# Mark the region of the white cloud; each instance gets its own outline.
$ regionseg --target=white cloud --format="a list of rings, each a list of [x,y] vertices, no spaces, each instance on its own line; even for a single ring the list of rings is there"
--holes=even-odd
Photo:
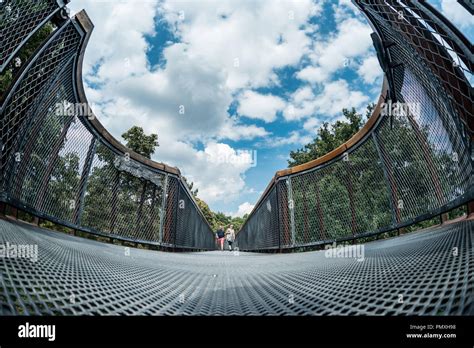
[[[163,4],[162,11],[169,22],[176,23],[177,27],[176,33],[187,45],[190,55],[195,56],[204,63],[223,71],[227,75],[226,84],[229,88],[234,89],[264,86],[276,79],[273,69],[296,64],[308,50],[311,42],[310,38],[305,35],[305,31],[311,26],[306,22],[314,7],[310,0],[276,1],[258,1],[231,1],[168,1]],[[184,20],[179,19],[180,12],[184,16]],[[312,12],[320,14],[320,9]]]
[[[355,14],[359,14],[360,12],[357,8],[352,2],[352,0],[339,0],[338,2],[332,5],[332,7],[334,11],[334,18],[336,22],[339,22]]]
[[[264,95],[257,93],[253,91],[245,91],[239,99],[238,113],[249,118],[260,119],[266,122],[272,122],[276,119],[278,111],[282,110],[285,106],[285,102],[281,98],[271,95]]]
[[[241,174],[251,167],[252,167],[254,159],[251,153],[238,151],[226,144],[220,143],[210,143],[201,151],[195,151],[191,148],[192,158],[194,162],[192,167],[186,166],[187,170],[184,174],[194,181],[199,189],[199,197],[203,199],[211,204],[219,201],[228,202],[237,199],[242,191],[246,188],[244,179]],[[188,169],[192,170],[188,174]]]
[[[310,54],[312,61],[312,65],[308,66],[297,73],[297,77],[302,80],[312,83],[322,83],[330,79],[332,75],[339,70],[347,67],[351,67],[355,58],[365,54],[372,46],[370,35],[372,31],[368,25],[355,18],[350,17],[337,24],[337,33],[325,41],[319,41],[314,44],[314,52]]]
[[[238,208],[237,212],[231,214],[232,217],[242,217],[246,214],[250,214],[254,207],[254,205],[248,202],[243,202],[245,203],[240,204]]]
[[[290,101],[284,111],[283,115],[287,121],[304,119],[311,116],[315,116],[319,115],[328,118],[340,115],[343,108],[349,108],[353,107],[357,108],[365,106],[369,101],[369,97],[360,91],[355,90],[351,90],[347,81],[340,79],[339,80],[326,83],[318,93],[311,92],[305,87],[294,92],[294,94],[290,97]],[[307,122],[305,126],[311,128],[311,124],[315,120]]]
[[[365,83],[369,84],[373,84],[377,78],[382,76],[383,74],[376,56],[370,56],[363,60],[362,64],[358,67],[357,73],[361,76]]]
[[[266,131],[263,127],[259,127],[254,125],[244,125],[240,124],[233,119],[229,119],[220,131],[218,138],[221,139],[227,139],[236,141],[241,140],[248,140],[266,136],[268,136],[270,133]]]
[[[316,133],[317,130],[321,124],[321,120],[319,118],[313,117],[306,120],[303,126],[304,129],[309,132]]]
[[[441,0],[441,6],[443,14],[451,21],[456,25],[462,28],[467,29],[472,29],[474,25],[474,17],[463,7],[456,1],[450,0]]]
[[[339,80],[332,82],[325,85],[323,91],[315,97],[314,104],[315,112],[322,115],[333,116],[340,114],[343,108],[349,108],[353,107],[357,108],[369,102],[369,97],[359,91],[350,90],[348,82],[344,80]]]
[[[264,142],[256,144],[259,147],[270,148],[274,148],[286,145],[303,145],[311,142],[314,137],[314,134],[311,134],[305,131],[291,131],[287,136],[281,137],[274,137],[270,139],[266,139]]]

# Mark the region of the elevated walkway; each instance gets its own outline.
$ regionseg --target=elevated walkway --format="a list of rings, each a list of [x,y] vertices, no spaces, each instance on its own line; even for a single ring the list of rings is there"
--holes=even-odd
[[[385,240],[364,244],[363,262],[352,258],[327,258],[324,251],[286,254],[273,254],[221,251],[182,253],[170,253],[129,248],[88,240],[19,223],[0,220],[0,244],[37,245],[39,257],[35,263],[25,258],[3,258],[0,263],[0,315],[43,315],[55,314],[68,315],[311,315],[462,315],[473,314],[474,307],[472,275],[474,266],[473,258],[474,220],[465,220]]]

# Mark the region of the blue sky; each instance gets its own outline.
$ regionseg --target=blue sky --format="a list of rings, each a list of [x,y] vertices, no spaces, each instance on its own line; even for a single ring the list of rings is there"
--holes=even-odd
[[[368,103],[377,100],[383,78],[370,39],[371,30],[364,18],[349,1],[274,0],[158,1],[147,0],[103,1],[79,0],[72,2],[73,13],[85,7],[96,27],[86,52],[85,67],[86,94],[101,122],[117,137],[133,125],[142,126],[146,132],[158,133],[160,146],[152,159],[176,166],[199,187],[199,196],[210,204],[211,209],[235,215],[249,212],[276,171],[286,167],[289,152],[299,148],[312,139],[321,123],[340,119],[342,108],[354,107],[362,113]],[[458,25],[472,41],[473,19],[453,0],[441,0],[431,2]]]

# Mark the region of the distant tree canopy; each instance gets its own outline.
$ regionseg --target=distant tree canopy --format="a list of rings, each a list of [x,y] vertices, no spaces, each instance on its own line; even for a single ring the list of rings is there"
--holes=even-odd
[[[347,121],[343,121],[339,120],[330,125],[328,122],[324,122],[317,132],[317,135],[311,143],[307,144],[302,148],[295,151],[291,151],[290,154],[291,159],[288,161],[289,167],[293,167],[302,164],[320,157],[330,152],[351,138],[356,133],[360,130],[364,123],[363,115],[357,113],[354,107],[351,110],[343,109],[342,112]],[[366,119],[369,118],[375,106],[373,103],[367,106],[366,115]]]
[[[158,135],[154,134],[146,135],[142,127],[134,126],[129,129],[129,130],[122,134],[122,138],[126,141],[126,146],[130,149],[139,154],[147,158],[151,158],[151,156],[159,145],[158,140]]]

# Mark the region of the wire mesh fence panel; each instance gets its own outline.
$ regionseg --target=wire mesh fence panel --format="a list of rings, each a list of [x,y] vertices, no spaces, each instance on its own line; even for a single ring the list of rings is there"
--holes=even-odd
[[[427,3],[406,1],[357,1],[362,5],[362,9],[371,16],[369,20],[381,30],[385,39],[390,42],[389,53],[399,56],[393,60],[411,68],[423,82],[423,88],[430,93],[436,91],[440,94],[433,99],[446,104],[451,113],[449,117],[462,121],[472,136],[473,129],[474,107],[472,102],[474,98],[472,87],[474,66],[471,44],[455,27]]]
[[[439,201],[441,205],[454,200],[473,186],[472,165],[467,144],[462,140],[466,138],[449,113],[441,99],[436,97],[433,102],[434,87],[429,93],[422,85],[414,74],[407,67],[404,71],[403,82],[399,98],[407,104],[413,106],[406,115],[417,129],[421,150],[425,154],[427,162],[430,166],[430,173],[433,179],[433,183],[438,191]]]
[[[140,203],[140,193],[144,184],[141,179],[125,172],[120,172],[118,183],[115,194],[113,198],[112,205],[115,208],[112,212],[113,216],[112,217],[114,223],[112,227],[112,233],[132,239],[139,239],[138,236],[140,232],[135,224]]]
[[[403,116],[392,116],[392,128],[388,119],[384,119],[379,129],[377,129],[377,138],[390,164],[389,167],[390,175],[394,177],[397,195],[396,202],[402,221],[406,221],[429,211],[439,206],[439,203],[435,187],[424,155],[420,150],[417,135],[407,117]]]
[[[165,175],[153,172],[155,178],[153,182],[133,175],[117,168],[117,158],[122,157],[101,143],[97,148],[87,182],[87,189],[85,193],[84,206],[81,222],[85,227],[134,240],[141,241],[159,242],[159,234],[161,219],[163,180]]]
[[[164,218],[162,230],[162,238],[161,242],[165,245],[172,246],[175,240],[176,233],[177,227],[177,220],[179,193],[180,188],[179,184],[178,179],[172,176],[168,176],[166,196],[166,204],[164,214]]]
[[[254,213],[254,217],[245,225],[245,229],[241,231],[237,234],[237,242],[240,249],[256,248],[261,249],[279,248],[279,225],[278,216],[277,193],[275,188],[273,188]]]
[[[175,243],[178,246],[190,246],[194,245],[197,241],[196,235],[199,228],[199,223],[192,224],[191,221],[196,221],[199,219],[197,211],[193,209],[191,201],[186,193],[185,189],[182,186],[179,191],[178,201],[177,222],[176,234]]]
[[[279,180],[276,185],[277,193],[278,207],[279,231],[275,231],[275,233],[279,233],[279,246],[283,248],[284,247],[290,247],[292,244],[292,210],[295,206],[294,201],[290,203],[288,182],[287,180]]]
[[[383,164],[379,156],[373,140],[370,136],[367,140],[353,151],[348,153],[345,161],[349,175],[349,180],[348,184],[352,193],[352,197],[351,206],[354,219],[354,235],[370,232],[374,232],[381,228],[389,226],[393,220],[390,198],[390,193],[384,175]]]
[[[405,105],[396,115],[392,115],[391,126],[378,132],[392,137],[390,144],[392,155],[399,159],[392,159],[389,164],[396,173],[395,177],[398,182],[395,188],[398,204],[404,209],[400,209],[401,219],[407,220],[441,207],[466,193],[472,185],[472,161],[469,154],[469,129],[467,120],[472,118],[472,92],[468,80],[472,78],[472,61],[442,29],[436,20],[418,16],[427,8],[418,5],[409,7],[398,4],[389,5],[364,2],[367,11],[378,28],[385,42],[390,42],[388,49],[393,63],[393,88],[395,100]],[[405,139],[409,140],[405,146],[394,144]],[[466,98],[471,100],[470,105],[466,107],[465,102]],[[404,158],[407,153],[412,153],[409,157]]]
[[[112,229],[112,214],[114,197],[117,191],[119,178],[119,172],[114,165],[114,161],[116,154],[105,145],[103,143],[99,143],[96,148],[91,167],[89,176],[87,179],[87,186],[84,197],[84,203],[83,212],[81,218],[81,224],[86,227],[105,233],[111,233]]]
[[[71,223],[74,223],[74,213],[79,203],[78,199],[80,180],[83,171],[88,150],[93,137],[77,117],[70,122],[61,144],[57,153],[55,148],[42,181],[39,193],[37,204],[37,208],[46,214]]]
[[[26,40],[28,36],[40,26],[45,21],[53,15],[59,8],[56,0],[39,0],[35,1],[23,0],[5,0],[0,3],[0,73],[8,62]]]
[[[147,181],[144,186],[141,206],[137,215],[136,225],[138,231],[142,231],[143,236],[139,239],[159,242],[160,231],[161,215],[163,195],[163,185],[159,186],[151,182]],[[163,184],[164,175],[161,178]]]
[[[184,186],[183,182],[179,182],[180,187],[179,191],[176,234],[175,245],[179,247],[205,249],[215,249],[215,243],[214,234],[204,218],[196,208],[190,197],[188,190]]]
[[[20,200],[32,207],[37,208],[37,197],[52,155],[51,150],[55,144],[61,144],[61,133],[71,122],[74,116],[57,116],[56,103],[73,102],[73,86],[69,78],[72,73],[72,64],[69,64],[59,76],[39,108],[35,108],[26,116],[16,137],[12,144],[10,158],[5,158],[5,165],[9,167],[5,174],[5,188],[12,199]]]
[[[320,190],[321,184],[315,171],[292,177],[292,181],[294,213],[295,237],[295,241],[297,245],[302,245],[324,239],[326,238],[324,223],[325,221],[322,210],[321,194]],[[286,237],[281,239],[286,241],[281,245],[291,245],[288,241],[288,232],[285,232]],[[291,225],[289,229],[291,230]]]
[[[326,237],[331,240],[346,237],[353,235],[354,223],[352,216],[351,204],[348,187],[350,185],[349,180],[349,175],[346,163],[341,159],[317,171],[305,180],[316,180],[321,189],[319,192],[322,214],[326,225],[331,227],[326,229]]]
[[[80,36],[72,24],[68,24],[53,34],[52,40],[38,56],[31,62],[31,66],[27,69],[13,90],[6,99],[2,107],[1,138],[2,149],[0,167],[0,173],[3,182],[5,174],[5,167],[8,161],[11,160],[13,145],[18,138],[18,133],[29,116],[34,118],[36,114],[27,114],[35,111],[30,109],[37,100],[48,92],[47,86],[59,73],[69,60],[79,48]]]

